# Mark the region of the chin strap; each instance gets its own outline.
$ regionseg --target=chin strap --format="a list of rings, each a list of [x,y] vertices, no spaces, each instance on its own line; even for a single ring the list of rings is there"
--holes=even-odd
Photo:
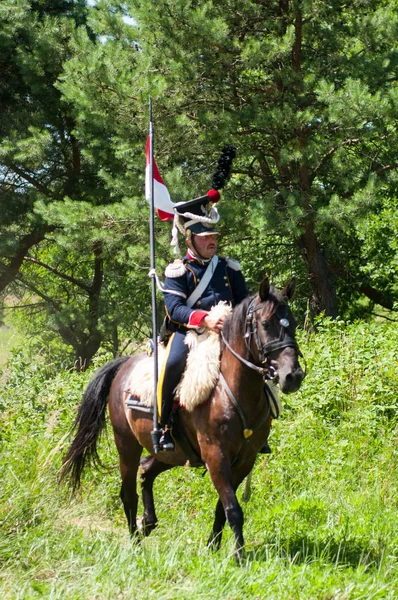
[[[173,250],[174,254],[179,255],[180,251],[178,239],[178,225],[177,223],[178,219],[178,215],[177,212],[174,216],[173,224],[171,241],[170,244],[173,248]]]
[[[188,247],[188,255],[199,262],[204,265],[208,263],[213,259],[210,258],[206,259],[201,256],[194,245],[192,238],[186,238],[186,243]]]

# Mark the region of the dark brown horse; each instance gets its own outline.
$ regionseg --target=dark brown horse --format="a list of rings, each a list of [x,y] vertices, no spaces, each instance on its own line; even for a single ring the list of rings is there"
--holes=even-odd
[[[151,415],[136,409],[127,409],[125,403],[125,391],[133,369],[145,355],[117,359],[103,366],[95,375],[86,390],[76,420],[77,432],[63,463],[62,478],[69,474],[74,489],[78,487],[84,466],[89,459],[98,460],[96,443],[105,422],[107,401],[116,445],[119,453],[122,484],[120,493],[131,534],[137,534],[136,518],[138,497],[136,490],[137,471],[140,466],[142,494],[144,509],[142,533],[147,536],[157,525],[153,495],[153,483],[157,475],[175,466],[182,466],[195,455],[206,467],[219,496],[209,545],[216,549],[220,546],[222,531],[227,519],[235,536],[237,560],[241,559],[243,544],[243,513],[236,496],[237,488],[252,469],[258,452],[267,440],[271,425],[270,405],[264,390],[264,380],[276,377],[282,392],[289,393],[299,389],[304,376],[298,361],[299,352],[295,339],[295,321],[287,303],[293,294],[294,284],[290,284],[281,292],[277,292],[265,278],[260,286],[258,295],[244,300],[225,321],[222,338],[221,371],[219,380],[208,401],[191,411],[179,411],[179,423],[185,433],[177,438],[176,452],[153,453],[151,433],[153,426]],[[140,459],[144,447],[152,454]]]

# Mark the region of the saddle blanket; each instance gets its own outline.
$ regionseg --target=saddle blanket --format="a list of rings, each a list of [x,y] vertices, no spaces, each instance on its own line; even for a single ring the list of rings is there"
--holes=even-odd
[[[208,399],[218,380],[220,368],[220,337],[218,333],[208,330],[199,335],[194,331],[187,332],[185,342],[190,348],[184,373],[176,391],[176,396],[181,406],[190,411]],[[132,395],[132,401],[139,399],[140,404],[147,407],[153,407],[153,357],[148,357],[139,362],[133,370],[126,390],[130,395],[128,402],[129,404]],[[221,302],[211,309],[212,314],[225,317],[231,314],[233,308],[226,302]],[[158,344],[158,367],[160,372],[165,356],[166,350],[163,344]]]

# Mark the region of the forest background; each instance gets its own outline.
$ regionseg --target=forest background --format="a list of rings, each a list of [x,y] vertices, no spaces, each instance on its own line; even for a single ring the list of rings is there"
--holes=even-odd
[[[344,599],[397,598],[397,393],[398,225],[397,198],[398,4],[391,0],[233,0],[138,0],[86,2],[82,0],[1,0],[0,11],[0,296],[2,304],[0,337],[1,401],[0,583],[3,597],[10,598],[212,598]],[[163,482],[159,516],[164,524],[140,549],[130,546],[118,497],[119,480],[113,443],[105,437],[100,450],[109,474],[89,470],[82,499],[72,502],[56,485],[58,469],[79,400],[93,368],[120,354],[135,351],[151,333],[149,208],[143,196],[149,94],[153,98],[157,164],[175,202],[206,194],[223,145],[235,144],[238,153],[219,205],[222,253],[238,259],[253,293],[265,272],[278,287],[296,276],[298,286],[293,308],[299,322],[300,343],[309,371],[300,393],[284,401],[286,410],[274,425],[271,443],[274,455],[255,464],[253,501],[245,508],[248,567],[237,571],[230,559],[232,544],[227,532],[224,550],[213,556],[205,551],[203,533],[210,526],[214,492],[208,479],[184,469]],[[159,276],[173,257],[170,246],[171,224],[156,221],[156,251]],[[170,551],[170,530],[175,540]]]
[[[0,211],[0,291],[5,313],[24,326],[24,335],[46,348],[58,339],[58,353],[68,364],[88,365],[100,348],[119,354],[132,340],[140,341],[150,332],[150,311],[148,206],[144,198],[145,141],[148,130],[148,96],[153,97],[157,163],[175,202],[206,194],[223,145],[234,144],[238,153],[231,178],[220,200],[222,252],[240,260],[252,291],[267,271],[278,286],[294,275],[298,281],[297,307],[302,323],[306,314],[356,319],[398,308],[397,191],[398,12],[396,2],[361,0],[354,1],[188,2],[176,1],[100,2],[3,0],[0,9]],[[171,224],[156,222],[158,272],[173,258],[169,244]]]

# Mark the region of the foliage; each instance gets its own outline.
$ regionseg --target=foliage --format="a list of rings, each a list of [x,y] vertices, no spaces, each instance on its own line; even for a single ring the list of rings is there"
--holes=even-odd
[[[377,296],[378,303],[391,308],[390,296],[396,296],[396,279],[378,278],[378,269],[361,270],[369,251],[356,229],[356,222],[363,226],[376,214],[384,221],[383,204],[395,195],[397,155],[395,107],[397,90],[396,82],[398,13],[395,1],[368,0],[348,3],[311,1],[281,2],[193,2],[140,0],[126,3],[137,22],[137,38],[142,49],[137,66],[147,76],[144,83],[156,98],[156,112],[163,140],[167,140],[170,165],[184,163],[186,172],[192,175],[203,173],[211,156],[215,158],[222,143],[236,143],[239,159],[234,168],[235,175],[225,195],[225,207],[222,213],[233,236],[244,238],[267,235],[267,241],[282,240],[295,249],[294,271],[299,260],[306,269],[315,312],[337,316],[339,310],[336,291],[354,301],[359,294]],[[284,270],[284,264],[278,255],[277,270]],[[340,311],[347,309],[347,301],[341,303]],[[395,261],[394,255],[389,254],[388,263]],[[258,247],[254,240],[254,254]]]
[[[393,0],[356,0],[348,4],[310,0],[257,2],[149,0],[118,2],[103,0],[92,7],[82,0],[39,1],[3,0],[0,9],[0,100],[3,108],[0,118],[0,293],[20,303],[13,321],[39,346],[48,347],[51,338],[60,337],[70,362],[88,365],[100,348],[119,354],[134,336],[138,342],[149,333],[150,315],[148,208],[143,199],[144,143],[148,122],[148,95],[153,96],[157,161],[175,202],[199,196],[211,186],[211,176],[223,145],[230,142],[239,148],[232,175],[219,203],[222,252],[240,259],[251,289],[255,289],[266,270],[279,287],[294,275],[298,281],[297,305],[301,311],[352,319],[371,315],[377,305],[391,312],[397,309],[397,180],[396,80],[398,11]],[[170,261],[169,225],[156,222],[158,272]],[[125,15],[135,18],[135,26],[125,24]]]
[[[47,346],[50,337],[58,335],[69,348],[70,364],[77,361],[86,366],[102,344],[117,354],[131,339],[132,333],[138,339],[144,335],[150,319],[149,286],[144,284],[149,267],[149,254],[141,250],[147,243],[146,207],[138,200],[142,185],[141,169],[131,168],[138,129],[130,118],[121,120],[116,116],[117,110],[127,118],[130,103],[119,105],[120,98],[124,98],[123,77],[132,73],[136,49],[126,38],[129,31],[120,18],[103,20],[105,12],[97,20],[95,11],[82,2],[59,2],[56,6],[40,3],[18,2],[19,12],[13,12],[13,3],[8,1],[2,6],[4,25],[1,40],[13,77],[3,81],[3,98],[6,110],[2,114],[0,155],[3,213],[1,242],[0,287],[19,300],[17,321],[28,336],[35,334],[39,345]],[[79,79],[72,98],[68,98],[68,86],[62,78],[66,63]],[[101,42],[98,36],[105,25],[114,38]],[[103,90],[111,92],[103,101]],[[111,87],[116,81],[119,89]]]
[[[106,471],[87,470],[81,496],[71,501],[68,491],[56,487],[57,471],[69,441],[67,437],[82,392],[93,372],[60,371],[39,357],[34,358],[21,351],[13,354],[1,392],[0,458],[1,487],[0,500],[0,587],[3,598],[156,598],[160,594],[170,600],[178,598],[225,598],[320,599],[394,598],[398,595],[397,580],[397,429],[396,394],[398,373],[397,356],[397,324],[377,323],[351,323],[321,319],[317,336],[301,333],[300,345],[307,362],[307,378],[298,394],[284,397],[285,410],[273,426],[270,457],[259,457],[254,469],[252,499],[244,506],[247,564],[237,569],[232,558],[234,541],[227,529],[221,552],[213,554],[205,548],[206,532],[210,530],[216,494],[208,477],[197,471],[182,468],[163,475],[154,486],[160,526],[138,547],[128,540],[124,514],[118,497],[120,482],[116,452],[110,431],[102,438],[100,452]]]

